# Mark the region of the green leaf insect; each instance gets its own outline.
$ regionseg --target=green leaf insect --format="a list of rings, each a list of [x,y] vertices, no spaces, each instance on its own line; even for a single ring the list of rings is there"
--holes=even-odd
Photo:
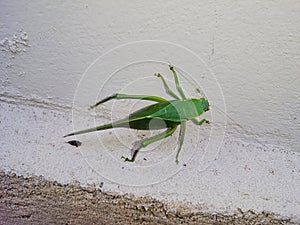
[[[204,123],[209,123],[209,121],[205,119],[199,121],[195,119],[205,112],[209,110],[209,103],[207,99],[203,98],[186,98],[186,97],[179,83],[178,76],[172,65],[169,66],[173,74],[175,81],[176,87],[180,97],[175,94],[169,87],[164,78],[160,73],[154,75],[162,79],[162,81],[167,94],[174,98],[174,100],[167,100],[161,97],[155,96],[140,95],[114,94],[98,102],[89,108],[93,109],[103,103],[104,103],[113,99],[135,99],[153,101],[157,103],[145,107],[131,114],[125,118],[112,123],[107,124],[71,133],[64,136],[65,137],[114,128],[128,128],[140,130],[153,130],[166,129],[164,132],[146,139],[136,141],[131,150],[131,158],[129,158],[122,156],[123,161],[134,162],[140,149],[170,136],[174,133],[178,126],[180,126],[180,130],[178,140],[178,145],[176,157],[176,163],[179,163],[178,159],[182,145],[183,145],[187,121],[190,120],[197,125],[201,125]]]

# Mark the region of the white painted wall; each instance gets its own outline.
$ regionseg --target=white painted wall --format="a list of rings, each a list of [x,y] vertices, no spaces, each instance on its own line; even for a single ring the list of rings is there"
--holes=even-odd
[[[267,210],[299,218],[299,176],[300,128],[299,115],[300,13],[300,1],[136,1],[0,1],[0,61],[1,137],[1,169],[7,171],[15,171],[21,174],[41,175],[65,183],[77,180],[84,184],[100,183],[105,177],[107,182],[106,190],[134,193],[138,195],[149,195],[167,200],[179,200],[210,205],[214,209],[233,210],[238,207],[246,209]],[[135,94],[152,94],[165,96],[160,80],[152,76],[156,72],[161,72],[171,81],[172,77],[167,66],[169,62],[186,72],[180,75],[183,87],[190,96],[199,96],[195,88],[200,88],[213,105],[211,113],[206,116],[215,122],[210,126],[201,128],[190,126],[182,156],[183,163],[192,157],[188,169],[177,168],[172,157],[160,164],[161,157],[165,157],[166,149],[174,150],[176,137],[165,141],[165,145],[159,145],[162,155],[145,152],[148,161],[144,162],[141,155],[138,167],[124,165],[119,159],[120,155],[129,153],[128,149],[121,151],[125,146],[129,148],[138,137],[134,131],[129,138],[120,130],[111,137],[107,134],[101,133],[103,148],[109,148],[116,160],[111,164],[111,155],[99,152],[97,139],[88,136],[78,137],[83,143],[80,155],[78,150],[64,144],[62,136],[73,129],[79,129],[118,118],[127,113],[132,107],[139,108],[141,103],[134,105],[136,101],[126,101],[100,107],[94,122],[93,112],[87,112],[86,107],[98,99],[119,91]],[[151,188],[118,187],[114,182],[131,186],[161,182],[180,170],[179,174]],[[225,129],[226,117],[215,106],[225,111],[234,121],[228,120],[225,143],[243,143],[244,148],[236,144],[223,146],[222,139]],[[206,139],[211,127],[212,133],[211,144],[205,152],[198,143]],[[218,160],[207,170],[219,150]],[[72,107],[76,111],[71,119]],[[97,177],[92,170],[100,172]],[[219,197],[212,198],[212,193]]]
[[[84,72],[93,61],[106,52],[120,45],[130,42],[150,39],[168,41],[182,45],[199,55],[216,76],[224,93],[228,114],[241,125],[267,143],[277,144],[294,151],[299,151],[299,84],[299,12],[300,4],[296,1],[280,2],[274,1],[252,2],[254,1],[232,2],[213,1],[209,2],[159,1],[154,2],[146,1],[112,1],[76,3],[72,2],[30,1],[1,1],[1,23],[0,32],[2,43],[5,38],[12,39],[14,35],[20,36],[19,30],[28,33],[28,46],[24,46],[20,43],[16,44],[20,50],[27,50],[22,53],[7,52],[7,46],[2,44],[1,59],[1,90],[11,95],[19,94],[28,98],[39,98],[43,100],[70,105],[77,85]],[[185,60],[178,61],[177,67],[190,68],[188,56]],[[97,73],[99,81],[107,79],[106,67]],[[167,54],[165,61],[173,63],[174,57]],[[193,78],[202,83],[196,69]],[[143,59],[144,52],[139,51],[137,58]],[[157,59],[161,58],[161,52],[157,52]],[[116,88],[123,88],[121,84],[116,84]],[[123,61],[117,66],[121,69]],[[205,77],[210,74],[200,74]],[[237,137],[245,135],[240,133]]]

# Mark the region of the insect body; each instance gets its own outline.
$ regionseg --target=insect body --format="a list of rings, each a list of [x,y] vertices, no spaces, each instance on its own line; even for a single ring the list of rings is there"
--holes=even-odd
[[[178,141],[178,148],[176,156],[176,163],[178,163],[178,158],[184,139],[186,127],[186,123],[189,119],[198,125],[202,125],[204,123],[210,123],[205,119],[199,121],[195,118],[203,114],[205,112],[209,110],[209,103],[207,99],[203,98],[198,99],[196,98],[187,99],[179,83],[177,74],[173,66],[170,66],[170,70],[172,71],[175,81],[177,89],[181,97],[180,99],[169,87],[161,74],[155,74],[156,76],[161,78],[165,89],[167,93],[175,99],[173,100],[169,100],[156,96],[137,95],[115,94],[104,99],[98,102],[89,108],[94,108],[99,105],[113,99],[136,99],[153,101],[157,103],[145,107],[129,115],[127,118],[111,123],[80,131],[74,132],[64,136],[65,137],[80,134],[96,131],[114,128],[128,128],[140,130],[155,130],[168,128],[165,131],[155,136],[135,142],[132,151],[132,156],[130,159],[123,156],[124,161],[132,162],[136,159],[137,154],[140,149],[165,138],[173,134],[179,125],[180,127],[180,131]]]

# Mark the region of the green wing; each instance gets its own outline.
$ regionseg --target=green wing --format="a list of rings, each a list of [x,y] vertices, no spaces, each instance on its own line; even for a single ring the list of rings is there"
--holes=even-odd
[[[182,100],[178,100],[170,101],[169,104],[157,111],[152,113],[149,117],[154,118],[160,118],[164,120],[168,120],[176,122],[181,122],[192,119],[199,116],[205,112],[204,107],[201,105],[203,104],[201,99],[186,99]]]
[[[150,115],[152,115],[162,110],[171,104],[171,102],[167,101],[169,102],[165,102],[153,104],[145,107],[129,115],[129,119],[132,120],[146,118],[154,118]]]
[[[161,111],[165,111],[166,107],[170,106],[172,101],[168,102],[157,103],[149,106],[145,107],[131,114],[130,114],[128,119],[124,119],[120,121],[116,122],[117,126],[133,128],[133,129],[146,130],[163,129],[169,127],[174,127],[180,124],[180,122],[176,121],[174,121],[170,118],[162,118],[158,116],[152,116],[156,113]]]

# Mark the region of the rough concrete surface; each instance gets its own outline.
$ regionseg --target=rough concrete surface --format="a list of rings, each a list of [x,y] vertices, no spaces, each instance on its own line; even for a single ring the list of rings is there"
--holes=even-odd
[[[138,224],[211,224],[217,225],[226,224],[268,224],[272,225],[281,224],[295,224],[288,220],[282,219],[275,215],[264,212],[257,214],[252,211],[244,212],[240,210],[236,213],[232,215],[228,215],[207,213],[193,213],[193,209],[179,204],[165,204],[152,198],[136,198],[132,195],[120,195],[112,193],[105,193],[98,189],[90,187],[88,188],[83,188],[78,185],[63,185],[56,182],[46,181],[45,179],[36,177],[26,178],[12,174],[0,173],[1,178],[0,182],[0,214],[1,224]]]

